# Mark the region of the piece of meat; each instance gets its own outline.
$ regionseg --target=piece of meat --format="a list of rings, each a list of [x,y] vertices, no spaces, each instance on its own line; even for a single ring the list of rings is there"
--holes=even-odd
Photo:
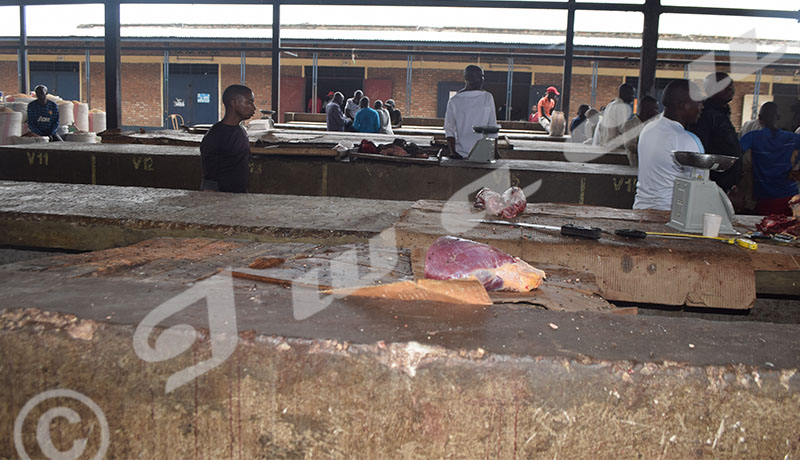
[[[477,278],[488,291],[504,291],[527,292],[539,287],[545,277],[545,273],[522,260],[505,253],[491,246],[460,238],[449,236],[444,236],[439,238],[428,248],[425,265],[425,278],[442,280]]]
[[[486,187],[483,188],[477,193],[475,201],[475,207],[486,210],[490,215],[498,215],[501,213],[505,206],[503,198],[500,194]]]
[[[504,192],[502,196],[505,206],[500,215],[505,218],[510,219],[525,211],[527,204],[527,200],[525,195],[521,188],[514,186],[516,187],[511,187]]]
[[[756,228],[761,232],[768,235],[781,233],[786,231],[789,229],[798,225],[798,221],[791,217],[785,215],[774,214],[764,217],[760,223],[756,224]]]
[[[389,144],[380,150],[381,154],[392,156],[403,157],[408,157],[409,153],[403,148],[399,146],[393,144]]]
[[[487,213],[509,219],[513,218],[526,210],[527,202],[524,192],[518,187],[511,187],[505,191],[502,195],[484,186],[477,194],[474,205],[480,209],[486,209]]]

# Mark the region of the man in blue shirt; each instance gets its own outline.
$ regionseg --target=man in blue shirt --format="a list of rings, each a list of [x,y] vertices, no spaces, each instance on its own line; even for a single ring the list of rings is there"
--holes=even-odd
[[[363,96],[360,102],[360,109],[357,113],[353,125],[356,131],[364,133],[380,133],[380,117],[377,111],[368,106],[370,102],[369,97]]]
[[[792,215],[787,202],[798,193],[798,187],[796,182],[788,176],[793,170],[792,159],[793,151],[800,148],[800,135],[781,130],[776,127],[778,116],[777,105],[773,102],[767,102],[760,108],[759,119],[765,128],[749,132],[740,141],[740,145],[743,152],[751,149],[753,171],[754,197],[757,201],[756,213],[761,215],[780,214]]]
[[[48,90],[46,86],[42,85],[38,85],[35,89],[37,100],[29,103],[27,110],[27,123],[31,133],[26,136],[36,136],[49,137],[51,141],[62,141],[61,137],[57,133],[59,118],[58,106],[53,102],[47,99]]]

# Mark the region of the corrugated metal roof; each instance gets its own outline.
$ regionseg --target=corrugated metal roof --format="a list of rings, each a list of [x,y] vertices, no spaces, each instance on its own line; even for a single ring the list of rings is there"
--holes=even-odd
[[[285,40],[340,42],[408,43],[433,44],[442,43],[479,45],[503,45],[511,47],[563,47],[564,41],[563,33],[551,31],[527,30],[481,29],[435,28],[394,27],[385,29],[366,26],[343,27],[318,25],[293,25],[282,28],[281,37]],[[165,24],[161,25],[123,25],[121,32],[123,37],[131,39],[141,38],[178,39],[270,39],[272,34],[271,25],[212,25],[190,24]],[[735,37],[682,36],[668,35],[659,39],[659,50],[700,51],[729,51]],[[638,34],[610,33],[577,33],[574,40],[575,46],[604,48],[635,49],[642,47]],[[780,50],[781,46],[787,46],[783,54],[800,55],[800,42],[790,42],[774,40],[761,40],[755,46],[758,53],[772,53]],[[103,37],[103,25],[81,25],[65,35],[71,37]]]

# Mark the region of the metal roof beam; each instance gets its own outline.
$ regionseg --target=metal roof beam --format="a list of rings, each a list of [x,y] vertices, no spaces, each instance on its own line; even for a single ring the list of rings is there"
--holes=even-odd
[[[726,8],[704,7],[666,6],[661,5],[661,13],[666,14],[694,14],[724,16],[757,17],[772,18],[795,19],[800,20],[800,10],[796,11],[768,10],[748,9]]]

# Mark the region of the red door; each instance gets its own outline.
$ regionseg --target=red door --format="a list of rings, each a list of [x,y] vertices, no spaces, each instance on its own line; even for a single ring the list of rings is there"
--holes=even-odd
[[[279,113],[276,119],[279,122],[284,122],[284,112],[305,112],[305,106],[304,96],[305,90],[305,80],[301,77],[281,77],[280,86],[280,92]]]
[[[364,91],[366,96],[370,98],[371,106],[374,106],[374,100],[380,100],[384,102],[388,99],[393,99],[392,91],[393,89],[393,84],[392,80],[386,79],[366,79],[364,82]]]

